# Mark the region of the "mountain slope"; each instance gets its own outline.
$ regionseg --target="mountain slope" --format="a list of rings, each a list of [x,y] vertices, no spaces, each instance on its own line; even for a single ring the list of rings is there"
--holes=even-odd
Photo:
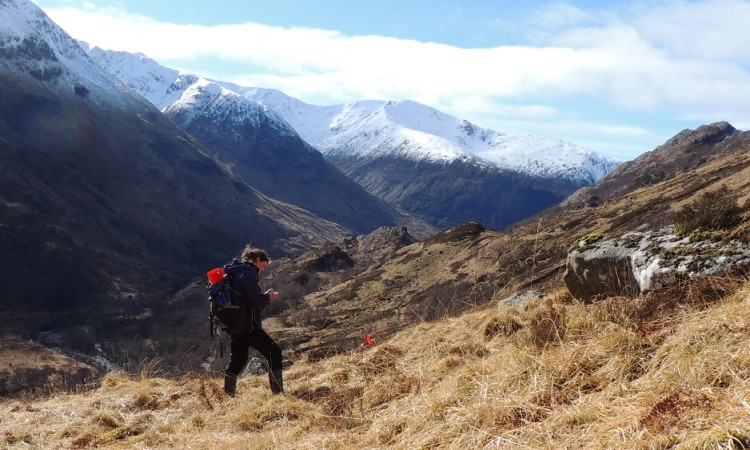
[[[269,107],[278,113],[298,131],[302,137],[325,154],[341,151],[342,147],[349,145],[348,154],[362,157],[374,153],[384,155],[388,148],[394,148],[396,153],[404,153],[404,147],[409,148],[408,155],[413,159],[449,162],[459,159],[494,165],[502,169],[513,170],[532,177],[561,178],[580,184],[593,184],[620,163],[561,140],[537,136],[505,134],[481,127],[413,101],[361,101],[343,105],[324,107],[306,104],[275,90],[243,87],[228,83],[220,83],[228,88]],[[406,143],[400,148],[392,143]],[[391,145],[383,145],[387,141],[391,141]]]
[[[129,299],[161,299],[177,286],[234,255],[248,242],[255,242],[277,255],[301,252],[333,236],[346,237],[348,232],[299,208],[268,199],[217,164],[199,144],[140,97],[132,93],[90,60],[83,50],[28,0],[7,0],[0,4],[0,149],[0,253],[4,269],[1,274],[3,331],[17,328],[24,333],[49,327],[81,322]],[[27,312],[9,321],[6,316],[21,311]]]
[[[438,233],[426,240],[414,242],[400,229],[380,230],[354,240],[342,241],[294,258],[282,260],[270,265],[261,282],[263,286],[279,288],[283,300],[270,309],[263,327],[281,342],[288,358],[316,360],[339,353],[353,351],[361,345],[363,334],[368,333],[380,342],[411,326],[487,307],[506,300],[503,304],[512,305],[564,289],[563,275],[569,249],[584,238],[609,235],[618,236],[631,231],[657,229],[670,223],[673,211],[700,198],[704,193],[726,186],[744,207],[743,220],[736,228],[710,234],[723,243],[735,238],[750,243],[750,224],[748,220],[750,165],[750,132],[742,132],[712,144],[694,144],[693,150],[702,149],[703,162],[666,180],[611,197],[597,206],[568,204],[556,207],[516,224],[508,231],[496,231],[475,223],[462,224]],[[202,319],[197,312],[204,306],[201,287],[191,286],[181,291],[174,300],[184,315],[174,318],[176,328],[181,322],[193,328],[199,327]],[[198,361],[180,355],[180,361],[163,361],[167,367],[195,367],[212,353],[204,342],[201,350],[192,354]],[[193,340],[164,343],[171,349],[196,348]],[[726,290],[709,280],[705,295]],[[670,140],[664,154],[678,155]],[[143,353],[143,358],[152,358],[160,353]],[[212,367],[218,371],[222,361],[217,359]],[[656,306],[661,297],[654,297]]]
[[[735,151],[746,144],[747,136],[724,121],[699,127],[695,130],[684,130],[654,150],[644,153],[633,161],[624,163],[610,173],[596,185],[582,189],[566,200],[566,203],[580,205],[587,202],[596,203],[615,197],[622,196],[636,189],[668,180],[680,173],[698,167],[714,157]]]
[[[616,320],[602,305],[553,303],[567,317],[568,334],[550,342],[533,342],[533,323],[545,319],[546,301],[564,301],[562,294],[528,301],[521,307],[494,307],[413,327],[389,339],[374,338],[372,345],[319,361],[299,360],[285,372],[285,396],[270,395],[265,374],[243,376],[235,399],[223,396],[221,375],[191,373],[171,379],[145,371],[132,376],[112,372],[94,386],[55,395],[32,395],[0,401],[0,432],[8,448],[214,448],[219,441],[223,447],[319,449],[491,448],[514,449],[541,448],[582,448],[591,449],[644,448],[743,449],[750,444],[747,400],[750,299],[747,283],[740,292],[710,304],[671,312],[658,322],[631,324]],[[32,433],[28,426],[42,422],[44,432]]]
[[[580,187],[592,184],[620,164],[560,140],[529,136],[508,135],[485,129],[411,101],[395,102],[363,101],[337,107],[318,107],[302,103],[279,92],[224,84],[244,95],[266,105],[282,116],[337,167],[372,193],[392,204],[430,219],[431,223],[441,228],[468,221],[478,221],[493,227],[501,228],[542,210],[563,199]]]
[[[418,235],[425,235],[432,231],[426,224],[397,210],[367,192],[359,185],[343,175],[317,151],[311,147],[276,113],[211,81],[167,69],[142,56],[119,52],[106,52],[96,48],[88,52],[92,57],[163,111],[180,126],[202,142],[216,158],[228,164],[232,170],[255,188],[269,196],[304,208],[328,220],[341,224],[356,234],[368,232],[380,226],[400,224],[409,226]]]
[[[564,194],[549,191],[514,172],[464,162],[459,160],[448,163],[424,161],[411,161],[389,156],[358,159],[328,155],[328,159],[342,171],[377,196],[406,210],[427,218],[437,227],[443,229],[468,221],[479,222],[496,229],[500,229],[536,213],[559,202],[564,198]]]
[[[414,102],[363,101],[341,106],[322,107],[305,104],[278,91],[244,87],[224,82],[212,82],[226,90],[265,106],[289,123],[300,136],[323,153],[326,159],[372,194],[397,207],[426,218],[432,225],[443,228],[458,223],[474,220],[496,227],[503,227],[558,202],[580,187],[592,183],[618,164],[563,141],[530,136],[507,135],[482,128]],[[236,148],[252,138],[251,129],[241,131],[227,123],[221,132],[207,119],[186,122],[183,116],[190,116],[189,107],[206,114],[214,114],[191,98],[197,86],[206,84],[197,77],[168,70],[143,56],[92,49],[89,53],[113,74],[167,112],[181,111],[179,122],[212,148],[219,149],[222,160],[239,162],[238,167],[245,168],[263,192],[272,195],[273,183],[263,187],[267,180],[263,173],[252,172],[256,165],[246,163],[247,154],[237,154]],[[296,203],[304,197],[280,194],[282,199]],[[262,153],[263,149],[251,147],[250,151]],[[246,133],[250,139],[238,137]],[[335,200],[335,193],[326,195]],[[179,92],[183,98],[175,100]]]
[[[323,355],[348,350],[358,345],[365,330],[383,339],[410,325],[455,314],[508,297],[531,298],[564,288],[563,277],[568,251],[573,244],[586,236],[618,235],[637,230],[657,229],[671,223],[673,211],[698,199],[705,193],[726,186],[743,210],[743,221],[736,227],[713,236],[725,243],[734,238],[750,243],[750,222],[747,217],[750,206],[750,160],[746,157],[750,148],[750,132],[732,132],[725,123],[684,131],[655,150],[663,155],[664,170],[675,162],[679,166],[684,154],[701,154],[694,164],[662,181],[613,194],[596,207],[580,204],[560,205],[514,225],[513,229],[505,232],[487,229],[478,224],[463,224],[440,233],[425,241],[400,246],[382,263],[355,267],[359,274],[305,295],[300,301],[288,300],[296,305],[295,315],[279,315],[280,321],[269,327],[289,343],[287,347]],[[653,168],[649,159],[635,161],[631,166],[633,182],[644,169]],[[304,272],[304,260],[297,266],[294,261],[284,263],[283,272],[290,274]],[[269,283],[295,277],[271,272],[273,276]],[[341,249],[356,256],[356,247],[342,245]],[[336,280],[336,270],[326,274],[329,279]],[[293,286],[285,286],[285,291],[296,292]],[[722,138],[693,139],[709,135]]]

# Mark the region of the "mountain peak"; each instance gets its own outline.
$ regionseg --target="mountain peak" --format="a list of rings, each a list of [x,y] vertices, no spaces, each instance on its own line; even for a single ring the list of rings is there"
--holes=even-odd
[[[663,147],[670,147],[685,144],[706,143],[719,142],[729,137],[741,132],[725,121],[706,125],[700,126],[694,130],[686,129],[676,135],[663,144]]]
[[[179,99],[183,90],[176,86],[187,87],[190,80],[194,81],[198,77],[189,77],[176,70],[167,68],[142,54],[135,54],[124,52],[108,51],[95,47],[88,51],[90,57],[110,73],[123,82],[132,90],[142,96],[160,110],[170,105]]]
[[[49,86],[55,92],[65,93],[71,97],[84,97],[99,105],[134,105],[141,102],[121,85],[118,80],[93,62],[81,46],[46,16],[44,12],[28,0],[5,0],[0,3],[0,65],[10,72],[28,75],[44,86]]]
[[[266,106],[292,127],[303,139],[326,155],[350,153],[358,157],[381,157],[390,155],[417,161],[448,163],[462,161],[481,167],[494,167],[542,178],[561,178],[577,184],[593,184],[620,163],[562,140],[537,136],[508,134],[481,127],[412,100],[387,101],[373,100],[362,100],[341,105],[319,106],[307,104],[276,90],[242,86],[220,81],[211,81],[245,98]],[[199,78],[165,68],[142,56],[119,53],[105,57],[100,51],[91,52],[93,58],[162,110],[179,101],[184,90]]]
[[[414,160],[422,160],[451,162],[456,160],[469,161],[480,166],[496,166],[502,169],[509,169],[536,177],[563,178],[587,184],[593,184],[620,163],[562,140],[531,135],[507,134],[480,127],[464,119],[460,119],[413,101],[365,101],[344,105],[331,121],[331,135],[312,143],[325,154],[342,154],[349,153],[358,157],[383,156],[389,152],[396,153]],[[293,117],[289,122],[295,124]]]

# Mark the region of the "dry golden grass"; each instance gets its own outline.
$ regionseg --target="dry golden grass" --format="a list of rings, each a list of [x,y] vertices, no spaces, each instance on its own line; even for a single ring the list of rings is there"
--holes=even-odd
[[[192,373],[177,380],[109,374],[97,389],[84,393],[9,400],[0,402],[0,444],[12,448],[201,448],[397,449],[480,448],[589,448],[593,449],[626,448],[659,449],[746,448],[750,443],[750,284],[746,283],[735,293],[708,305],[675,302],[657,318],[640,319],[626,299],[610,299],[607,303],[587,305],[572,301],[564,290],[513,308],[488,308],[407,329],[386,342],[319,361],[297,363],[286,372],[287,395],[271,397],[263,375],[240,379],[237,398],[224,397],[220,379]],[[548,324],[554,332],[543,332]]]
[[[29,386],[38,386],[37,391],[49,393],[64,391],[74,392],[78,390],[89,388],[88,384],[93,382],[100,377],[101,373],[91,367],[33,341],[5,335],[0,337],[0,397],[5,393],[15,394],[22,391]]]

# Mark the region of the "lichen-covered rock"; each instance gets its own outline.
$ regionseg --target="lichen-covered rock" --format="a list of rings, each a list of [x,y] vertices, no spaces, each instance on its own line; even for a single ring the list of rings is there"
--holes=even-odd
[[[745,270],[750,266],[750,246],[735,240],[728,243],[715,242],[709,239],[696,240],[676,235],[672,226],[655,231],[627,233],[619,237],[594,240],[582,239],[569,252],[563,281],[574,298],[584,301],[591,301],[612,296],[626,296],[635,297],[650,291],[666,288],[688,279],[703,276],[712,276]]]
[[[543,293],[537,291],[531,290],[522,290],[498,302],[499,307],[513,306],[515,307],[520,306],[526,302],[535,299],[539,299],[543,297]]]
[[[591,301],[601,297],[605,297],[617,295],[626,296],[637,296],[640,290],[632,270],[632,257],[633,249],[626,247],[614,240],[604,240],[582,247],[577,247],[571,250],[568,255],[564,277],[564,281],[569,291],[575,298],[585,301]]]

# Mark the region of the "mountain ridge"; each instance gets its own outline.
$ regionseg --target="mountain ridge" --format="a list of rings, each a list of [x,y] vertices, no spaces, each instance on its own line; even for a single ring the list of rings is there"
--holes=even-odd
[[[725,243],[735,238],[750,244],[750,185],[746,181],[750,175],[750,161],[746,156],[750,143],[750,132],[737,132],[729,123],[721,122],[681,132],[653,151],[680,169],[672,175],[645,185],[638,182],[641,173],[651,167],[652,158],[636,159],[623,174],[610,174],[599,182],[605,186],[609,182],[624,187],[602,197],[600,204],[592,205],[582,202],[569,202],[550,208],[501,231],[493,230],[476,223],[461,224],[436,234],[428,240],[400,245],[383,263],[363,268],[360,275],[306,295],[297,304],[298,310],[308,311],[309,325],[297,318],[298,323],[280,314],[283,324],[274,324],[273,331],[287,335],[293,348],[299,346],[309,351],[333,353],[350,350],[357,342],[358,330],[375,330],[385,338],[405,326],[444,316],[459,315],[477,308],[488,307],[488,302],[516,298],[534,298],[566,288],[563,277],[569,248],[585,240],[605,236],[619,236],[629,232],[663,228],[674,221],[674,211],[700,199],[704,193],[725,188],[733,196],[724,200],[728,203],[735,202],[743,218],[735,228],[715,232],[714,241]],[[295,277],[290,275],[301,269],[292,262],[286,262],[279,273],[274,268],[273,276],[277,283]],[[328,311],[321,316],[329,321],[326,329],[313,331],[315,311]],[[689,167],[683,166],[685,155],[693,155]],[[351,311],[359,311],[355,319],[347,315]],[[335,279],[335,274],[325,274]]]
[[[750,244],[750,185],[746,181],[750,175],[750,160],[745,156],[750,144],[750,132],[741,132],[702,147],[701,158],[689,169],[645,186],[637,185],[638,170],[631,170],[628,187],[602,199],[600,204],[573,203],[556,206],[500,231],[475,223],[466,223],[448,228],[425,240],[413,241],[404,229],[383,228],[365,236],[332,243],[294,258],[285,258],[270,265],[262,281],[264,286],[272,286],[284,293],[282,302],[273,306],[263,327],[280,340],[288,358],[315,361],[338,354],[356,351],[365,332],[383,342],[400,331],[418,328],[430,322],[480,311],[498,310],[496,305],[512,307],[525,300],[533,302],[548,294],[563,291],[570,296],[563,277],[570,248],[605,236],[621,236],[629,232],[661,229],[669,225],[675,211],[698,200],[706,192],[726,188],[735,197],[743,218],[736,228],[697,235],[711,237],[716,243],[726,243],[735,238]],[[187,311],[201,304],[201,294],[196,286],[183,289],[175,299]],[[679,158],[680,143],[670,140],[659,151]],[[715,127],[707,126],[686,134],[696,137]],[[197,314],[185,314],[193,321],[192,326],[197,326]],[[656,309],[663,294],[658,294],[652,300]],[[635,163],[646,169],[648,163],[640,160]],[[690,283],[676,287],[690,290]],[[695,149],[702,146],[699,142],[691,144]],[[210,353],[205,346],[200,354]]]
[[[380,122],[367,128],[385,130],[411,130],[408,137],[398,135],[382,139],[414,141],[412,159],[439,160],[449,162],[455,159],[471,159],[479,164],[493,164],[502,169],[510,169],[535,177],[563,177],[585,183],[593,183],[620,163],[562,140],[529,135],[513,135],[482,128],[411,100],[397,101],[364,100],[342,105],[322,106],[310,105],[289,96],[278,90],[241,86],[228,82],[209,80],[244,97],[265,105],[280,115],[309,143],[323,152],[340,151],[341,141],[351,141],[356,134],[350,129],[363,127],[362,122]],[[96,47],[88,51],[90,55],[112,73],[161,109],[180,101],[176,94],[184,86],[174,80],[197,80],[200,76],[185,74],[162,66],[143,55],[134,55],[123,52],[104,51]],[[374,146],[352,144],[362,154]],[[419,145],[425,140],[434,145]],[[345,130],[347,136],[337,136]]]
[[[46,327],[60,327],[78,319],[95,320],[116,304],[145,296],[157,302],[208,264],[217,264],[250,242],[259,240],[273,254],[286,255],[304,251],[331,238],[342,239],[352,234],[342,226],[323,219],[299,207],[266,197],[214,160],[202,146],[150,104],[95,64],[78,45],[29,1],[7,0],[0,2],[0,114],[0,250],[6,269],[0,273],[2,332],[12,329],[20,333],[32,334]]]
[[[504,227],[554,204],[581,186],[587,185],[612,167],[606,160],[599,159],[599,166],[587,158],[593,154],[558,140],[509,136],[484,129],[415,102],[385,102],[370,100],[332,107],[307,105],[278,91],[243,87],[224,82],[208,80],[164,68],[154,61],[139,55],[93,49],[88,53],[130,87],[139,90],[167,113],[181,111],[180,124],[209,146],[221,149],[222,159],[240,167],[248,167],[234,147],[245,145],[229,140],[228,136],[254,132],[236,120],[235,126],[225,120],[219,125],[210,123],[209,106],[196,100],[196,87],[215,85],[235,93],[255,105],[262,104],[281,121],[292,128],[340,171],[392,207],[416,215],[438,229],[467,221],[479,221],[494,227]],[[503,168],[475,154],[480,150],[496,160],[516,160],[515,166],[533,167],[533,175],[519,169]],[[551,142],[556,146],[557,170],[544,165],[552,157],[545,157]],[[259,172],[248,173],[260,186],[267,181],[267,175]],[[197,129],[182,117],[203,116]],[[570,155],[589,155],[580,162],[573,162]],[[412,232],[423,237],[427,234],[411,226]],[[280,197],[288,201],[299,202],[302,198]],[[260,190],[272,196],[269,184]],[[398,218],[400,225],[407,221]]]

